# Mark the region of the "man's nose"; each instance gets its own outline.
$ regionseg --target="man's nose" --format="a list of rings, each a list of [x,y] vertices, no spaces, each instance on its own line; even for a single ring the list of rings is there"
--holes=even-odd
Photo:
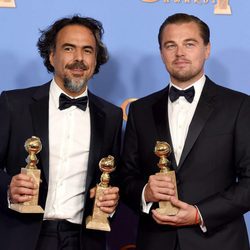
[[[183,46],[177,46],[176,51],[176,56],[183,56],[184,54],[184,50]]]
[[[79,49],[80,50],[76,50],[75,53],[74,57],[76,57],[74,59],[78,61],[83,61],[84,58],[83,51]]]

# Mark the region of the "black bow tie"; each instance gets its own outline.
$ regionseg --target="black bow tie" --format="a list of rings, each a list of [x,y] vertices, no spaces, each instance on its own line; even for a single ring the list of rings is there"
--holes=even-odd
[[[179,90],[176,88],[172,86],[171,87],[169,93],[169,97],[171,101],[172,102],[176,101],[180,96],[184,96],[186,100],[190,103],[193,101],[194,97],[195,91],[193,86],[188,89],[184,90]]]
[[[72,106],[75,106],[84,111],[86,110],[88,99],[88,97],[86,96],[74,99],[73,99],[62,93],[61,94],[59,98],[59,109],[62,110],[66,109]]]

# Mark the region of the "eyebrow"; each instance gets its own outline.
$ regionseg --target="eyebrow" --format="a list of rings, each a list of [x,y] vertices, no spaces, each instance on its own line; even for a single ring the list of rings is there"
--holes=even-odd
[[[63,43],[61,47],[63,48],[68,46],[76,48],[74,47],[78,47],[76,45],[69,43],[64,43],[64,45]],[[86,45],[81,48],[87,49],[90,49],[94,51],[94,47],[90,45]]]
[[[193,42],[198,43],[198,40],[193,38],[188,38],[190,39],[185,39],[184,42]]]
[[[65,43],[60,46],[62,47],[68,47],[66,46],[77,47],[73,44],[69,43]]]
[[[193,42],[198,43],[197,39],[191,38],[187,38],[189,39],[185,39],[184,42]],[[164,42],[163,46],[164,46],[170,43],[174,43],[175,45],[176,42],[172,40],[170,40],[165,42]]]

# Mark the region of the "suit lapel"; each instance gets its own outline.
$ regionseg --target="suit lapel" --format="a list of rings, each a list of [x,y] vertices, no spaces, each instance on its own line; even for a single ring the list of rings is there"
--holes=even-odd
[[[168,96],[169,86],[163,90],[163,94],[152,107],[153,111],[153,115],[157,130],[158,136],[157,140],[167,142],[173,150],[173,146],[169,127],[168,114]],[[172,168],[176,169],[176,162],[175,157],[173,152],[171,152],[170,156],[167,158],[170,160]]]
[[[48,184],[49,174],[49,151],[48,130],[48,121],[49,99],[49,91],[50,83],[47,83],[39,88],[35,94],[33,95],[33,99],[34,101],[30,106],[31,115],[33,124],[34,131],[34,135],[39,137],[42,143],[42,149],[40,153],[39,162],[40,160],[40,165],[42,168],[47,182]]]
[[[88,190],[94,177],[96,167],[97,168],[98,168],[98,164],[101,156],[101,148],[104,142],[103,143],[104,138],[104,134],[106,123],[105,114],[102,107],[100,103],[96,102],[95,98],[90,92],[88,93],[89,101],[90,116],[91,128],[91,133],[90,144],[89,155],[88,166],[86,182],[86,190]]]
[[[180,160],[177,170],[179,171],[185,160],[201,132],[205,125],[214,108],[213,102],[213,98],[215,94],[215,91],[213,91],[213,83],[207,78],[198,104],[192,120],[190,124],[189,129]]]

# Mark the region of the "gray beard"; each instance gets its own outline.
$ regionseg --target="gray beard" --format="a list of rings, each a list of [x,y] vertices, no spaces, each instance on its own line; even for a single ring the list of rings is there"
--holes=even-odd
[[[76,80],[70,79],[66,77],[64,79],[64,87],[71,92],[75,93],[79,93],[81,90],[85,88],[87,84],[87,80],[86,79],[82,79]]]

